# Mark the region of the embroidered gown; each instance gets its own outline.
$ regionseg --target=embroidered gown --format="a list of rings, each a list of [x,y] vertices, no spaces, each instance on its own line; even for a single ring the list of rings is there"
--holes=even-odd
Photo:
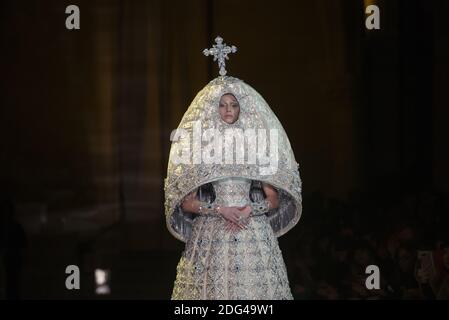
[[[172,294],[172,299],[195,300],[203,299],[212,300],[248,300],[255,299],[266,300],[293,299],[289,285],[286,267],[275,235],[266,215],[262,214],[257,216],[249,216],[248,228],[235,232],[225,231],[227,221],[223,217],[215,215],[196,215],[192,225],[192,231],[177,267],[177,274]],[[212,183],[216,194],[215,202],[223,206],[244,206],[251,201],[249,195],[251,180],[244,178],[225,178]]]

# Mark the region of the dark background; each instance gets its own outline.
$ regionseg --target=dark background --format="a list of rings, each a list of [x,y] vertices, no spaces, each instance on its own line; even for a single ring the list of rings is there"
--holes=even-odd
[[[238,49],[227,64],[228,74],[248,82],[267,100],[285,128],[300,166],[303,183],[303,217],[296,228],[280,239],[295,298],[314,298],[323,280],[338,293],[338,298],[358,298],[338,279],[323,279],[328,261],[316,253],[321,250],[329,257],[339,248],[348,254],[347,260],[356,259],[354,246],[361,238],[369,249],[380,250],[382,242],[390,255],[391,268],[401,269],[396,258],[398,248],[407,247],[412,257],[424,243],[436,250],[448,231],[446,223],[449,205],[449,140],[447,92],[449,81],[449,1],[396,1],[341,0],[323,1],[248,1],[226,0],[176,1],[86,1],[23,1],[5,0],[0,2],[1,44],[1,153],[2,245],[3,261],[0,291],[3,298],[71,299],[95,298],[93,271],[97,267],[111,269],[111,298],[169,299],[183,244],[171,236],[165,226],[163,186],[170,144],[169,137],[197,92],[218,74],[218,67],[202,54],[202,49],[210,47],[218,34]],[[65,290],[65,267],[72,263],[81,268],[81,290]],[[376,4],[380,9],[381,30],[365,29],[365,5]],[[71,4],[79,5],[81,15],[81,30],[67,30],[65,7]],[[399,284],[392,298],[406,298]],[[393,269],[388,278],[397,282],[400,277]],[[382,253],[373,253],[371,259],[380,259]]]

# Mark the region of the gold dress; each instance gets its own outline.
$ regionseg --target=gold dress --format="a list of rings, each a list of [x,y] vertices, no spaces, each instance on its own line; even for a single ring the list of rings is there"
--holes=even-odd
[[[262,214],[255,216],[250,216],[247,229],[241,230],[235,233],[224,230],[227,222],[222,216],[210,215],[197,215],[193,222],[191,234],[177,267],[177,274],[171,299],[244,300],[268,300],[293,299],[289,285],[286,268],[276,237],[266,215]],[[251,180],[244,178],[226,178],[213,182],[216,198],[215,202],[225,206],[243,206],[250,203],[249,195]]]

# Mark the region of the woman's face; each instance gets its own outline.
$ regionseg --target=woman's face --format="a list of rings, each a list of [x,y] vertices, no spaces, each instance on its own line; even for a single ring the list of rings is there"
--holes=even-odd
[[[236,98],[231,94],[226,94],[221,97],[219,104],[219,113],[223,121],[229,124],[233,123],[237,120],[239,116],[240,108],[239,104]]]

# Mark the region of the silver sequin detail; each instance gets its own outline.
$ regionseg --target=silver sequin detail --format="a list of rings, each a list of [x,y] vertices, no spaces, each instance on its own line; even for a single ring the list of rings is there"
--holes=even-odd
[[[226,221],[220,217],[197,216],[194,220],[191,236],[188,240],[185,248],[177,267],[177,273],[171,299],[194,300],[206,299],[211,300],[254,300],[289,300],[293,299],[289,285],[286,267],[277,241],[267,216],[262,215],[249,218],[248,229],[240,231],[236,234],[226,231]],[[250,185],[250,180],[230,178],[221,180],[214,183],[217,194],[216,200],[228,205],[247,204]]]
[[[206,56],[213,55],[214,57],[214,61],[218,60],[219,68],[219,72],[221,76],[225,76],[227,72],[225,68],[225,59],[228,60],[228,54],[230,53],[234,53],[237,51],[237,47],[233,46],[228,46],[225,44],[223,44],[223,39],[219,36],[215,38],[216,45],[213,45],[213,48],[203,50],[203,54]]]
[[[222,76],[213,80],[198,93],[184,115],[178,128],[183,129],[192,134],[193,123],[200,121],[204,130],[214,128],[222,132],[228,128],[276,129],[279,133],[278,164],[277,173],[270,175],[261,175],[258,164],[192,164],[175,164],[171,161],[173,149],[182,149],[190,142],[183,139],[173,141],[170,156],[165,183],[165,207],[167,229],[178,239],[185,242],[191,237],[194,215],[182,212],[179,205],[185,196],[203,184],[230,177],[237,177],[266,182],[276,188],[279,192],[279,207],[268,215],[268,220],[274,233],[278,237],[286,233],[299,221],[302,211],[301,180],[299,172],[299,166],[295,159],[289,140],[281,124],[276,116],[261,95],[250,86],[241,80],[233,77]],[[230,92],[238,99],[240,106],[240,114],[238,120],[230,125],[221,120],[218,110],[219,101],[222,95]]]

